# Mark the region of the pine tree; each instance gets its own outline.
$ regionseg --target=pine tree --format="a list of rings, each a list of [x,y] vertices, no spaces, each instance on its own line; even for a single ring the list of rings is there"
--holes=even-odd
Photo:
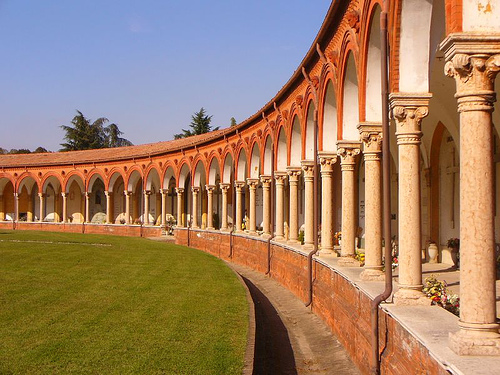
[[[237,122],[235,118],[233,117],[231,117],[230,122],[230,126],[232,127],[237,125]]]
[[[218,130],[220,127],[211,128],[210,124],[212,117],[207,115],[205,109],[202,107],[199,111],[192,115],[192,119],[190,125],[189,125],[191,129],[185,130],[187,129],[182,129],[183,133],[173,135],[175,139],[185,138],[190,136],[202,134],[212,131]]]

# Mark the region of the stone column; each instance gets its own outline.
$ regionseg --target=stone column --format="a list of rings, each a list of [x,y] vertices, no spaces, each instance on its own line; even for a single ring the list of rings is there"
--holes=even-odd
[[[164,229],[166,226],[166,200],[168,192],[168,190],[166,189],[161,189],[160,194],[161,192],[161,225]]]
[[[207,229],[212,230],[214,230],[213,217],[213,193],[216,187],[215,185],[206,185],[207,197]]]
[[[260,178],[262,184],[263,194],[263,232],[262,237],[267,238],[271,236],[270,220],[271,216],[270,195],[271,191],[270,190],[272,180],[270,175],[261,175]]]
[[[28,204],[27,221],[29,222],[33,222],[34,212],[34,210],[33,197],[31,192],[28,196]],[[0,198],[1,200],[1,196]]]
[[[14,221],[18,222],[19,220],[19,194],[15,192],[14,194],[13,192],[14,198],[14,211],[15,209],[14,216]]]
[[[358,126],[363,144],[363,153],[365,164],[365,265],[360,277],[364,280],[384,280],[384,275],[382,268],[382,202],[381,157],[382,125],[379,123],[370,123],[366,122],[359,125]]]
[[[243,189],[245,186],[245,182],[243,181],[235,181],[236,193],[236,225],[235,230],[236,228],[236,232],[242,232],[243,214],[243,203],[242,198]]]
[[[198,217],[198,197],[200,189],[200,187],[194,186],[191,188],[192,192],[192,198],[193,202],[192,211],[192,228],[199,228]]]
[[[112,193],[108,191],[104,191],[106,199],[106,224],[111,224],[112,222],[112,206],[111,201]]]
[[[125,222],[128,226],[130,223],[130,198],[132,193],[128,191],[125,190],[124,192],[125,198]]]
[[[4,221],[5,220],[5,216],[4,205],[3,195],[0,195],[0,221]]]
[[[222,210],[221,227],[221,231],[228,231],[228,201],[227,196],[230,185],[229,183],[221,183],[219,184],[222,194]]]
[[[315,233],[314,222],[314,204],[313,206],[314,198],[314,161],[310,160],[301,160],[302,169],[304,172],[304,180],[305,186],[304,203],[305,213],[304,220],[305,224],[304,243],[304,249],[308,250],[312,250],[314,246],[314,237]]]
[[[355,238],[357,233],[356,214],[356,204],[355,199],[356,195],[355,172],[356,157],[359,155],[361,142],[355,141],[342,140],[337,142],[337,153],[340,157],[342,178],[342,217],[341,258],[340,263],[347,265],[357,265],[353,258],[355,254]]]
[[[321,171],[321,193],[322,197],[321,224],[321,249],[320,254],[328,254],[338,256],[334,251],[333,242],[333,168],[338,156],[334,153],[328,152],[319,152]]]
[[[276,199],[275,204],[276,212],[276,216],[275,220],[276,228],[274,240],[278,241],[282,241],[285,239],[284,236],[284,183],[287,176],[287,172],[276,171],[274,175],[276,182]]]
[[[289,239],[288,243],[293,244],[298,244],[298,204],[299,200],[298,193],[298,185],[299,177],[301,173],[301,167],[291,167],[287,167],[287,171],[289,178],[290,199],[289,200],[289,213],[290,217],[289,220]]]
[[[45,194],[41,193],[38,193],[39,199],[39,210],[40,208],[39,222],[43,222],[44,217],[45,205]],[[3,200],[2,201],[3,203]]]
[[[144,201],[144,219],[143,221],[144,225],[150,225],[149,215],[150,211],[150,201],[151,191],[147,191],[145,190],[143,191]]]
[[[390,97],[392,114],[396,122],[396,134],[399,158],[399,176],[398,180],[399,200],[399,236],[398,240],[399,248],[399,289],[394,296],[394,303],[399,304],[429,304],[430,300],[425,297],[422,292],[421,207],[420,167],[421,121],[428,113],[428,105],[431,95],[427,93],[419,94],[391,93]]]
[[[446,75],[455,78],[457,91],[456,95],[460,120],[460,267],[460,309],[459,332],[450,335],[450,348],[460,355],[500,355],[500,341],[499,326],[496,321],[495,266],[494,206],[495,202],[494,179],[494,159],[492,114],[496,98],[495,87],[495,78],[500,70],[500,35],[488,37],[479,35],[451,34],[441,45],[447,61],[445,68]]]
[[[67,195],[66,191],[61,193],[62,197],[62,221],[63,223],[67,223]]]
[[[248,178],[247,183],[249,187],[249,226],[248,231],[249,229],[249,234],[253,235],[257,235],[256,228],[256,190],[259,183],[259,179]]]
[[[90,221],[90,192],[85,192],[85,223],[89,223]]]
[[[185,223],[183,219],[183,198],[184,188],[178,187],[175,188],[177,195],[177,226],[181,227],[185,227]]]

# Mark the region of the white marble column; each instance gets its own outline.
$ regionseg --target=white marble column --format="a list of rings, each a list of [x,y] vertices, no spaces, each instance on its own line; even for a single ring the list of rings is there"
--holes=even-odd
[[[221,190],[222,196],[222,211],[221,226],[220,230],[223,231],[228,231],[228,202],[227,195],[230,187],[230,183],[220,183],[219,185]]]
[[[262,184],[263,194],[263,232],[262,237],[267,238],[271,236],[270,220],[271,216],[270,195],[270,190],[272,179],[270,175],[261,175],[260,178]]]
[[[143,191],[144,201],[144,211],[143,216],[144,214],[144,221],[143,219],[144,225],[150,225],[149,215],[150,213],[150,201],[151,191],[145,191],[147,190]]]
[[[243,214],[243,204],[244,206],[243,197],[243,190],[245,186],[245,182],[243,181],[235,181],[236,195],[236,226],[235,228],[236,232],[242,232]]]
[[[359,155],[361,142],[355,141],[342,140],[337,142],[337,154],[339,155],[341,163],[342,185],[342,221],[341,254],[342,259],[338,262],[345,265],[357,265],[354,261],[355,249],[355,240],[357,232],[356,207],[357,203],[355,200],[357,187],[355,180],[355,168],[357,155]]]
[[[161,196],[161,225],[163,228],[166,227],[166,202],[168,191],[168,189],[162,189],[160,190]]]
[[[363,155],[365,163],[365,264],[364,269],[360,276],[363,280],[367,281],[384,280],[384,273],[382,269],[382,190],[381,167],[381,157],[382,127],[381,123],[371,123],[365,122],[358,125],[363,145]]]
[[[338,256],[334,251],[333,240],[333,168],[338,156],[334,153],[328,152],[319,152],[321,171],[321,182],[322,186],[321,193],[322,198],[321,223],[321,246],[320,255],[328,254]]]
[[[19,220],[19,197],[18,193],[14,193],[14,211],[15,209],[14,216],[14,221],[18,222]]]
[[[85,223],[89,223],[90,221],[90,192],[86,192],[84,193],[85,199]]]
[[[62,221],[63,223],[67,223],[67,195],[66,191],[61,193],[62,197]]]
[[[274,240],[278,241],[282,241],[285,239],[284,236],[284,184],[287,176],[287,172],[278,171],[274,173],[276,188],[276,199],[275,203],[276,213],[275,222],[276,226]]]
[[[28,199],[28,207],[27,218],[27,222],[33,222],[34,213],[34,209],[33,198],[32,193],[30,193]],[[1,196],[0,198],[1,200]]]
[[[301,161],[302,168],[304,175],[304,190],[305,188],[304,205],[305,212],[304,219],[305,225],[304,242],[303,246],[305,250],[310,250],[314,248],[314,204],[313,206],[314,198],[314,161],[310,160]]]
[[[106,224],[111,224],[112,222],[112,206],[111,201],[112,193],[108,191],[105,191],[106,201]],[[63,200],[63,204],[65,204],[64,202]],[[64,208],[63,211],[64,213]]]
[[[399,289],[394,296],[394,303],[399,304],[429,304],[430,300],[426,298],[422,292],[422,268],[421,219],[421,203],[420,162],[421,155],[420,147],[422,134],[421,129],[421,121],[428,113],[428,105],[431,97],[429,93],[417,94],[393,93],[390,96],[392,113],[396,123],[396,135],[398,147],[399,163],[398,189],[399,193],[399,236],[398,240],[399,248],[398,268],[399,274]]]
[[[185,222],[183,216],[183,200],[184,188],[178,187],[175,188],[177,195],[177,226],[180,227],[185,227]]]
[[[45,194],[41,193],[38,193],[39,199],[39,207],[40,211],[39,218],[39,222],[43,222],[44,217],[45,205]]]
[[[500,35],[491,36],[479,35],[451,34],[441,45],[447,61],[445,68],[446,75],[455,78],[460,124],[460,299],[460,309],[459,332],[450,335],[450,348],[459,355],[500,355],[500,336],[496,316],[495,222],[494,209],[495,204],[493,130],[492,114],[496,98],[495,87],[495,79],[500,69]]]
[[[257,235],[256,228],[256,190],[259,183],[259,179],[248,178],[247,183],[249,187],[249,226],[248,230],[251,235]]]
[[[192,228],[199,228],[198,217],[198,206],[199,202],[198,201],[198,197],[200,189],[200,187],[196,186],[191,187],[192,193],[192,199],[193,203],[192,210],[193,208],[192,217]]]
[[[290,216],[289,221],[289,239],[288,243],[293,244],[298,244],[298,233],[299,229],[298,224],[298,204],[299,200],[298,193],[298,184],[300,175],[302,171],[300,167],[295,167],[291,166],[287,167],[287,171],[289,180],[289,189],[290,193],[289,206],[289,212]]]
[[[207,229],[210,230],[214,230],[213,217],[213,193],[216,187],[215,185],[206,185],[207,197]]]
[[[130,198],[132,193],[128,191],[125,190],[124,192],[125,200],[125,222],[128,226],[129,225],[131,220],[130,215]]]

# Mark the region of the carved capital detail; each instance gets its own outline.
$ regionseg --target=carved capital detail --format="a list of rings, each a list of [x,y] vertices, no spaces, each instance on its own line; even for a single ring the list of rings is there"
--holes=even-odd
[[[283,185],[287,177],[288,176],[286,172],[277,171],[274,175],[276,181],[276,185]]]
[[[255,190],[257,187],[259,183],[259,179],[255,178],[247,178],[247,183],[249,187],[251,190]]]
[[[294,183],[298,182],[298,179],[302,172],[301,168],[295,167],[287,167],[287,173],[289,177],[289,181],[290,183]]]
[[[177,194],[183,195],[181,194],[183,194],[185,189],[181,187],[176,187],[175,189]]]
[[[213,192],[216,188],[216,186],[214,185],[205,185],[205,187],[207,191],[208,194],[212,194]]]
[[[230,185],[229,183],[220,183],[219,186],[221,190],[223,193],[223,194],[227,193],[228,189],[229,191]]]
[[[302,170],[304,171],[304,179],[307,180],[314,178],[314,161],[310,160],[302,160],[301,163]]]
[[[194,194],[198,194],[200,190],[200,187],[196,186],[192,186],[191,189],[192,193]]]
[[[371,123],[366,122],[360,123],[357,127],[360,133],[360,137],[364,147],[363,152],[365,156],[365,160],[367,160],[367,155],[375,153],[377,154],[381,152],[382,136],[382,125],[379,123]],[[375,159],[371,158],[370,160],[378,160],[379,158]]]
[[[323,152],[319,152],[320,163],[321,167],[321,173],[322,175],[326,173],[328,174],[333,173],[333,167],[337,160],[337,154],[336,154],[332,152],[327,152],[321,151]]]
[[[260,178],[260,180],[262,184],[263,188],[269,188],[272,181],[272,177],[269,175],[261,175]]]
[[[235,181],[235,185],[236,189],[237,192],[241,192],[245,186],[246,185],[245,181]]]
[[[337,141],[337,153],[340,158],[341,164],[341,170],[344,171],[350,170],[354,170],[354,166],[356,161],[356,157],[360,154],[361,150],[360,151],[361,142],[357,141],[358,142],[344,141]]]
[[[414,136],[421,133],[421,120],[428,115],[428,110],[429,102],[433,94],[427,93],[416,94],[410,93],[390,93],[390,99],[392,114],[396,122],[396,128],[397,126],[396,134],[397,136],[406,134],[412,136]]]

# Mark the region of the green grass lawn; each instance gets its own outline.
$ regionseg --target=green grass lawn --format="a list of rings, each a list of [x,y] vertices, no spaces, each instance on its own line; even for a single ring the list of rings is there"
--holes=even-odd
[[[114,374],[135,373],[160,374],[241,374],[247,337],[248,309],[244,289],[231,270],[221,261],[204,253],[181,246],[139,238],[19,231],[0,231],[0,374],[73,373]]]

